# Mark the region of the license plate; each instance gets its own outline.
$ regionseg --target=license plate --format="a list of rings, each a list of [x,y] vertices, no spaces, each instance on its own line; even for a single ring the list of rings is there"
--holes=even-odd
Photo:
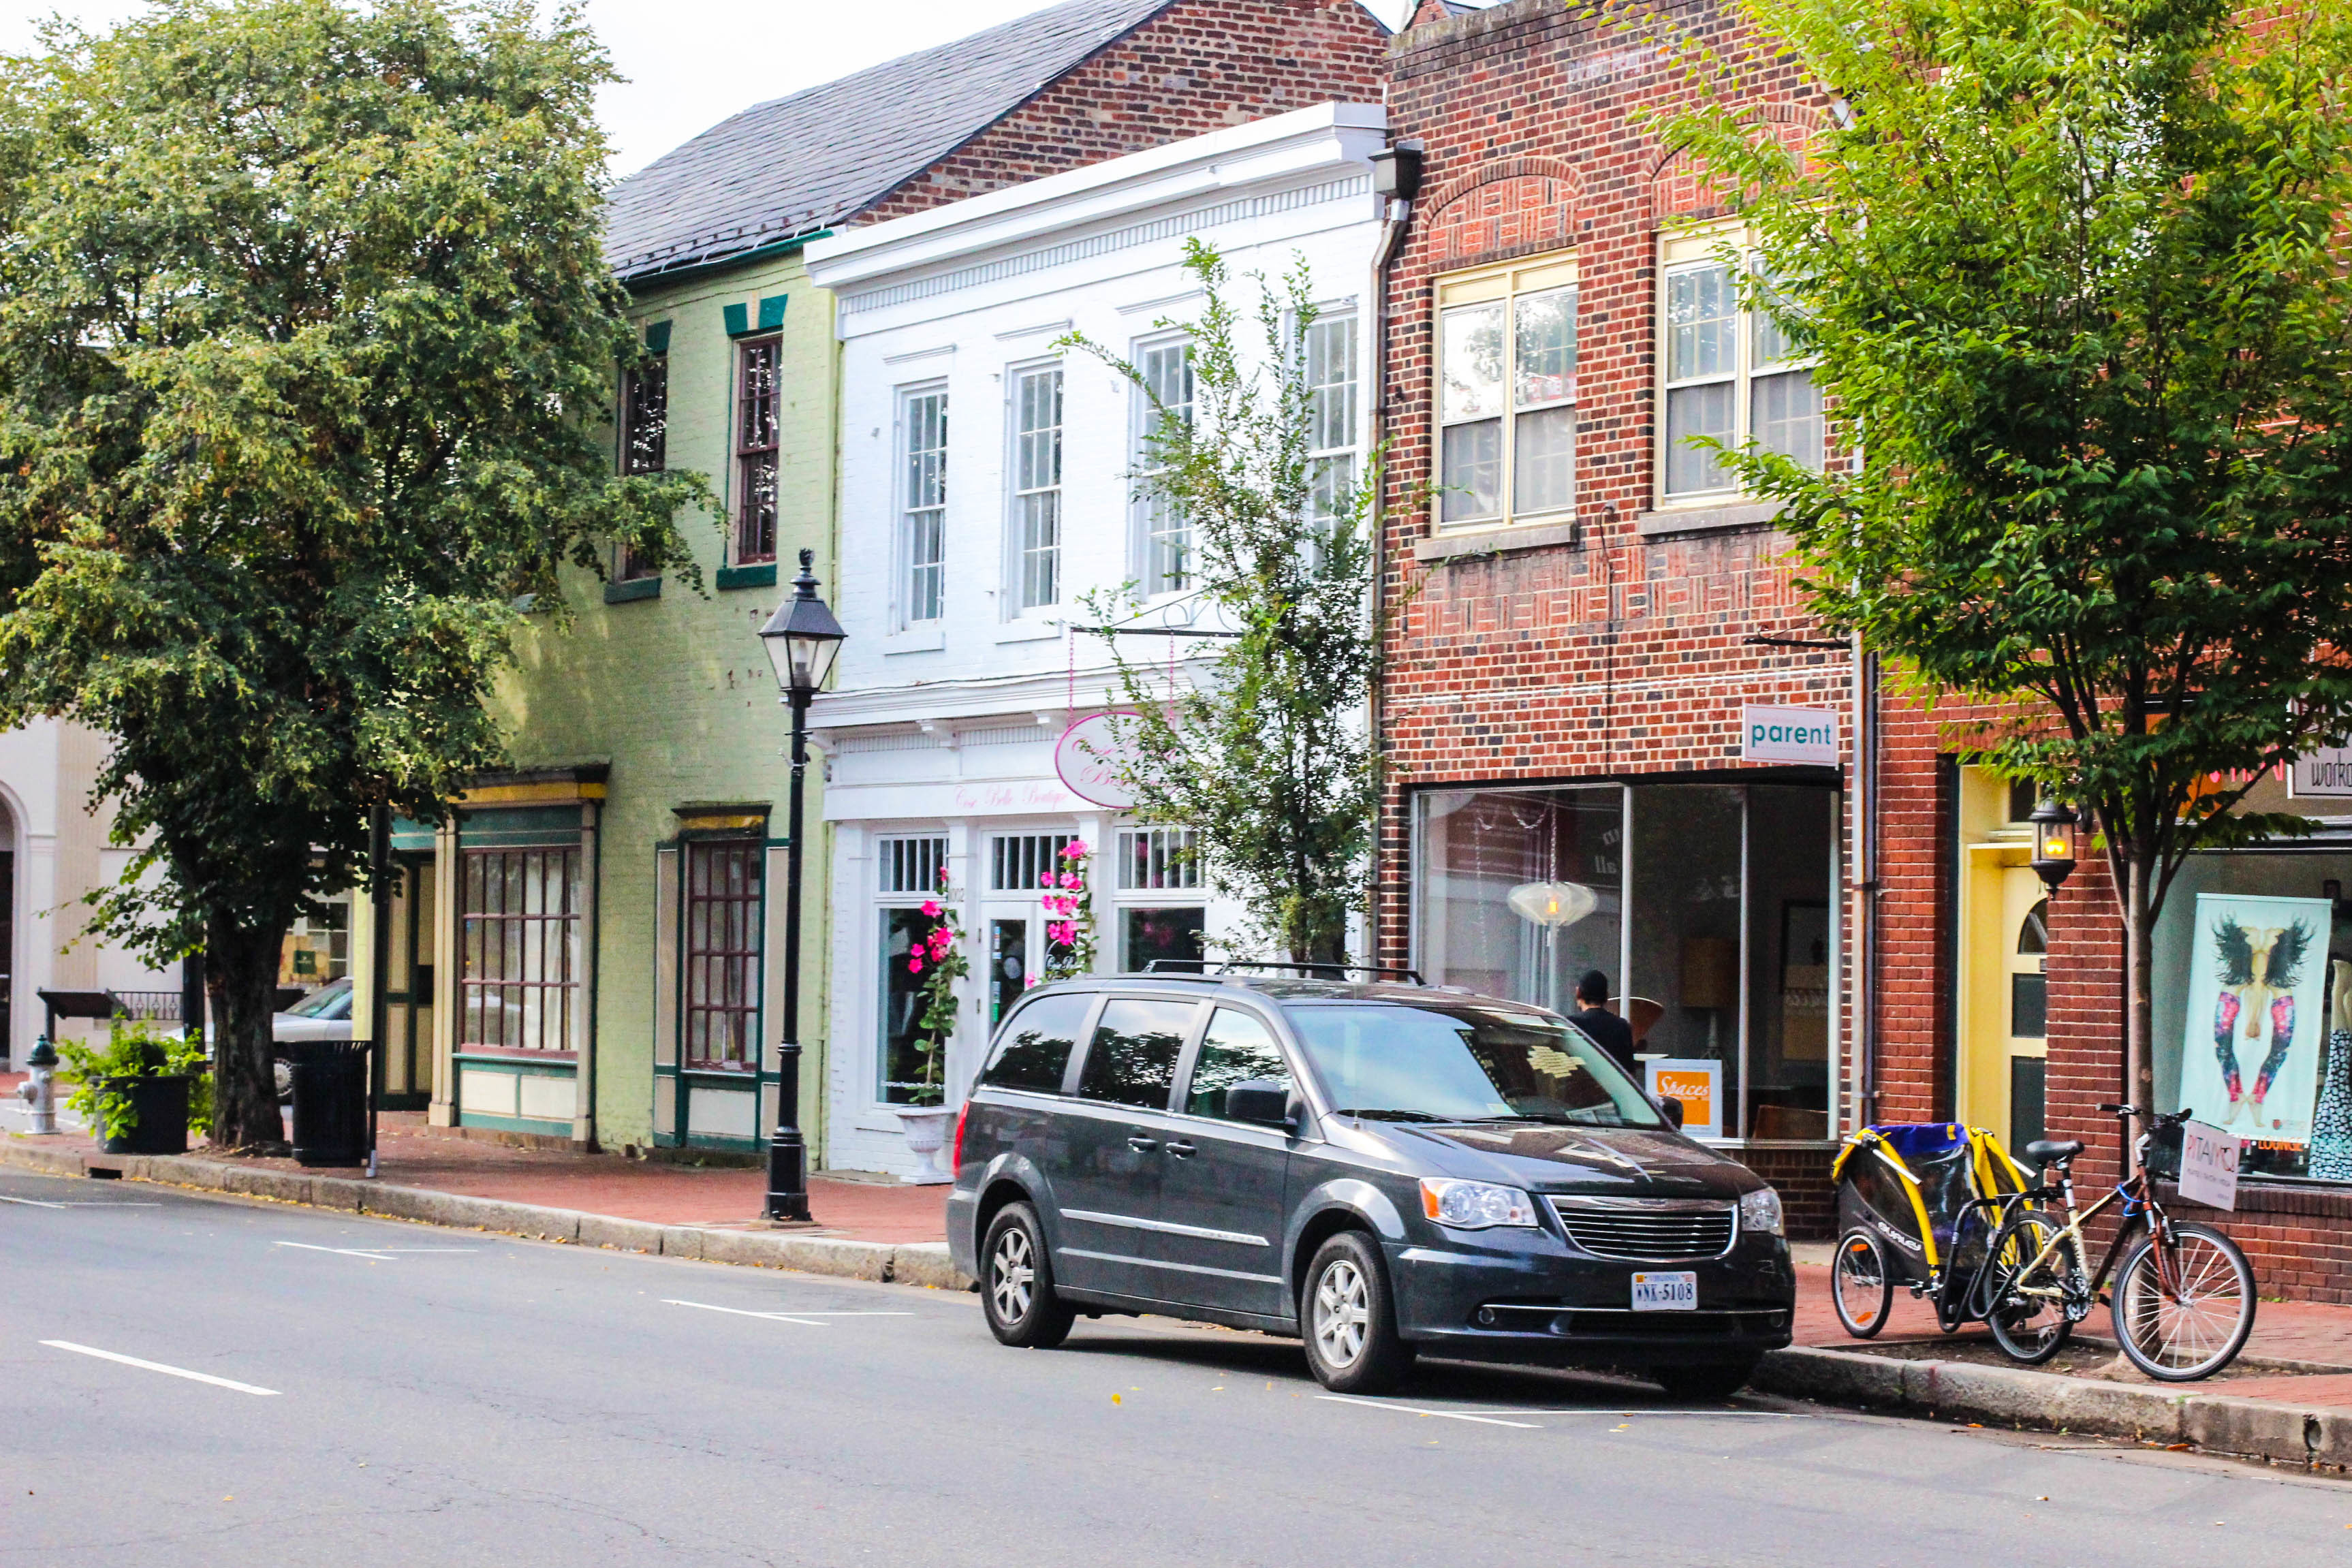
[[[1669,1272],[1636,1272],[1632,1277],[1632,1310],[1696,1310],[1696,1274],[1691,1271]]]

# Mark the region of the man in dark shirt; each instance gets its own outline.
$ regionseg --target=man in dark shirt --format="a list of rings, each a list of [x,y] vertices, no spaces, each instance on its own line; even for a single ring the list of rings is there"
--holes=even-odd
[[[1609,998],[1609,983],[1603,973],[1594,969],[1584,973],[1575,991],[1580,1008],[1570,1019],[1605,1050],[1640,1084],[1643,1079],[1634,1055],[1634,1038],[1629,1023],[1605,1007]]]

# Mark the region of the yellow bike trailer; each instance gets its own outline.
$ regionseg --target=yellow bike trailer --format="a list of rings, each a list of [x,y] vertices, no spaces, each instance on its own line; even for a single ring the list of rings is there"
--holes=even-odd
[[[1854,1337],[1869,1338],[1882,1329],[1894,1286],[1934,1300],[1940,1323],[1948,1331],[1971,1317],[1965,1301],[1950,1299],[1974,1282],[2004,1203],[2037,1184],[1988,1131],[1955,1123],[1874,1125],[1847,1137],[1832,1168],[1837,1186],[1840,1237],[1833,1284],[1840,1320]]]

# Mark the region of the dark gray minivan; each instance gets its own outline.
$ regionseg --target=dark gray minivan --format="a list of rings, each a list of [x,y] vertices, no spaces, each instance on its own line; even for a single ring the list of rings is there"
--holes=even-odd
[[[1447,988],[1231,974],[1094,976],[1033,991],[1004,1021],[957,1128],[948,1231],[956,1263],[977,1279],[990,1327],[1007,1345],[1057,1345],[1079,1313],[1152,1311],[1301,1337],[1316,1377],[1342,1393],[1391,1387],[1420,1352],[1454,1359],[1616,1367],[1643,1373],[1677,1395],[1718,1395],[1740,1386],[1765,1351],[1790,1343],[1794,1286],[1778,1194],[1748,1169],[1686,1139],[1609,1055],[1557,1014]]]

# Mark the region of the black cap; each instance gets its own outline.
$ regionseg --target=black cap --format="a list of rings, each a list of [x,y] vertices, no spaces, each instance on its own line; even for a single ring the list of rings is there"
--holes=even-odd
[[[1577,984],[1576,995],[1579,1000],[1599,1004],[1607,1002],[1610,996],[1609,983],[1605,973],[1594,968],[1586,972]]]

